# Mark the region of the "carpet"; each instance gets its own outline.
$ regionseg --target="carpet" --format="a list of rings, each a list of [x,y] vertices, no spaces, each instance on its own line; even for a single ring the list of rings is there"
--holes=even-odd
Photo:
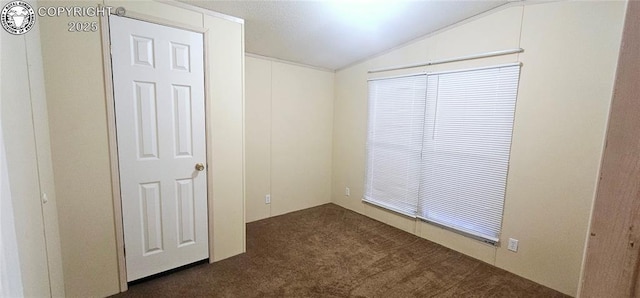
[[[556,291],[411,234],[366,217],[333,204],[327,204],[247,224],[247,253],[211,264],[202,264],[187,269],[130,286],[128,291],[112,297],[340,297],[569,297]]]

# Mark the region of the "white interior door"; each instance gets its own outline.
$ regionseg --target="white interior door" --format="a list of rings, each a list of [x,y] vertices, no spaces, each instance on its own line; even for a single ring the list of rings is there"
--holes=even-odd
[[[208,240],[206,172],[197,164],[205,164],[205,137],[203,39],[203,34],[115,16],[110,17],[110,30],[119,164],[127,272],[127,280],[130,281],[208,258]]]

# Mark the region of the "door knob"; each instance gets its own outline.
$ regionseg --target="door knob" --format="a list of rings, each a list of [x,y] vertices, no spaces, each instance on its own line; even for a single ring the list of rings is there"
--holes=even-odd
[[[198,163],[195,165],[195,169],[198,171],[202,171],[206,168],[205,167],[202,163]]]

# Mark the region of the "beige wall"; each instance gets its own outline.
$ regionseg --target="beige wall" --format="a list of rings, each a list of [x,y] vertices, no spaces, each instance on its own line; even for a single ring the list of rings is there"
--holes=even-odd
[[[556,2],[541,4],[518,5],[496,10],[383,55],[337,72],[334,114],[333,171],[332,199],[335,203],[464,253],[570,295],[576,295],[590,211],[595,191],[624,16],[625,2]],[[367,78],[366,70],[518,47],[524,48],[524,53],[484,59],[439,65],[434,67],[375,74],[379,77],[411,72],[457,69],[519,61],[523,63],[515,119],[510,167],[507,185],[501,243],[497,248],[424,223],[417,221],[362,203],[364,174],[367,115]],[[504,244],[508,238],[519,239],[519,252],[509,252]],[[351,197],[344,196],[344,187],[351,187]]]
[[[64,26],[69,20],[65,18],[43,18],[38,19],[42,27],[41,35],[47,97],[49,113],[53,166],[57,193],[62,254],[66,293],[70,296],[104,296],[118,292],[118,280],[110,170],[106,118],[100,35],[96,33],[74,34],[65,31]],[[74,3],[76,5],[95,5],[100,2],[93,2]],[[96,21],[89,17],[86,21]],[[75,5],[67,2],[62,5]],[[44,7],[47,2],[40,2]]]
[[[44,92],[44,84],[38,22],[34,27],[29,33],[19,36],[10,35],[4,31],[0,32],[2,60],[1,112],[2,126],[7,158],[7,166],[14,211],[15,225],[18,240],[19,260],[25,297],[64,296],[64,292],[55,190],[52,171],[46,98]],[[41,194],[46,194],[48,202],[41,204]]]
[[[526,7],[524,16],[521,46],[527,50],[520,58],[524,64],[518,100],[521,105],[517,107],[512,151],[503,222],[503,237],[519,238],[525,246],[516,254],[509,253],[503,246],[496,254],[496,265],[570,294],[576,294],[590,215],[597,183],[621,37],[625,8],[625,2],[580,2]]]
[[[207,58],[210,77],[207,91],[211,99],[209,108],[208,137],[211,144],[207,163],[211,166],[209,187],[212,210],[210,208],[210,220],[213,219],[213,260],[218,261],[246,251],[245,235],[245,193],[244,110],[244,25],[204,14],[204,27],[209,30],[208,37]]]
[[[247,56],[245,60],[246,128],[246,221],[250,222],[271,217],[271,205],[265,203],[265,195],[271,194],[271,122],[272,114],[271,105],[272,101],[271,84],[271,61]]]
[[[49,114],[54,173],[57,192],[66,294],[73,297],[106,296],[120,292],[119,283],[114,211],[112,193],[106,102],[103,71],[102,45],[100,33],[66,33],[68,17],[41,17],[43,58]],[[211,118],[208,122],[209,151],[208,162],[210,166],[210,222],[213,226],[213,261],[244,252],[244,197],[243,108],[243,24],[156,2],[146,1],[106,1],[109,6],[123,6],[130,12],[193,27],[208,29],[208,72],[207,93],[211,103],[207,108]],[[93,6],[103,1],[64,2],[56,1],[42,4],[60,6]],[[73,21],[97,21],[97,18],[73,18]]]
[[[640,101],[638,101],[640,72],[640,1],[630,1],[627,6],[622,42],[614,86],[614,91],[606,136],[606,143],[591,220],[579,293],[579,297],[632,297],[640,294],[640,281],[637,274],[637,270],[640,263],[640,247],[633,245],[640,235],[640,230],[632,228],[640,225],[640,210],[636,207],[640,201],[640,185],[637,180],[640,173],[640,149],[638,140],[640,132]]]
[[[332,131],[334,88],[334,74],[331,72],[254,57],[246,57],[246,85],[247,197],[247,222],[253,221],[319,205],[330,202],[332,152]],[[265,204],[265,194],[271,194],[271,204]]]

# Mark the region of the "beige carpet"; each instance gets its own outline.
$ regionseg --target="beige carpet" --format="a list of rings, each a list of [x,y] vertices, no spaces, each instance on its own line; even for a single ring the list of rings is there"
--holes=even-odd
[[[114,297],[193,297],[197,296],[224,297],[567,297],[560,293],[449,249],[353,212],[333,204],[326,204],[321,206],[247,224],[247,253],[212,264],[204,264],[131,286],[128,291]]]

